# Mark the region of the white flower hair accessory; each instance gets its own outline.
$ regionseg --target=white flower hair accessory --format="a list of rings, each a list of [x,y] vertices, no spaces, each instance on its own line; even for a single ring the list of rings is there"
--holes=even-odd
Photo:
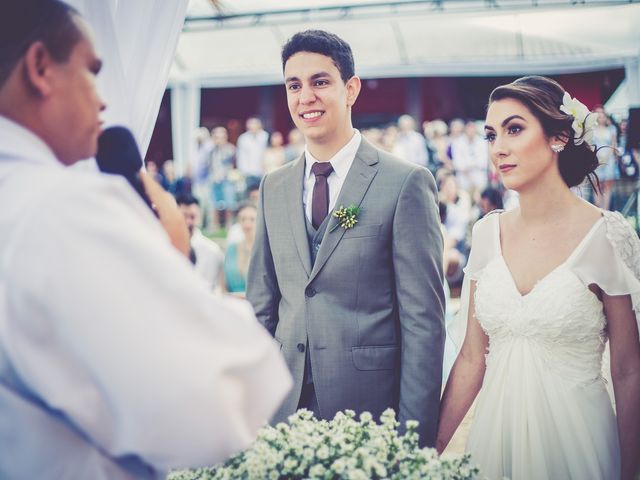
[[[573,117],[572,129],[574,130],[574,144],[579,145],[585,142],[592,148],[594,145],[593,140],[594,128],[597,124],[597,116],[591,113],[589,109],[582,103],[565,92],[563,98],[563,103],[560,107],[561,111]]]

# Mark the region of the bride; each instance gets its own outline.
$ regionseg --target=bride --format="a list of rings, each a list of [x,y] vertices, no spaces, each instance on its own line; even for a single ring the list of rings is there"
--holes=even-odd
[[[474,461],[488,478],[538,479],[632,479],[638,470],[640,455],[640,346],[638,326],[640,315],[640,240],[620,214],[600,210],[575,196],[570,189],[592,175],[598,164],[591,142],[594,119],[585,106],[569,96],[557,82],[543,77],[525,77],[495,89],[490,96],[485,128],[492,160],[506,187],[520,194],[520,209],[490,214],[474,225],[471,256],[465,271],[462,314],[451,332],[458,345],[464,340],[443,395],[436,447],[442,452],[478,394],[474,420],[466,446]],[[617,416],[614,412],[601,372],[603,350],[610,341],[611,368]]]

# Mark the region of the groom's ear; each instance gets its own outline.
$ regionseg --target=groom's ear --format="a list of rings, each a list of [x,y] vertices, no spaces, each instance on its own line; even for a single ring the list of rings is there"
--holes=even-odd
[[[354,75],[347,81],[345,85],[347,90],[347,106],[352,107],[355,103],[357,99],[361,89],[361,81],[359,77]]]

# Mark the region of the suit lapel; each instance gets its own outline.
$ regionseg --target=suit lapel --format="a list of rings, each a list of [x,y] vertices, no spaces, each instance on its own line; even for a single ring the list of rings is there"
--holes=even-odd
[[[377,171],[374,166],[378,161],[378,154],[375,148],[363,137],[359,148],[352,165],[348,172],[337,200],[335,208],[346,207],[353,205],[360,205]],[[336,226],[338,222],[337,218],[330,217],[314,266],[310,275],[309,282],[315,278],[333,252],[345,233],[345,229]]]
[[[311,272],[311,263],[308,240],[306,231],[304,210],[302,202],[305,165],[305,157],[303,153],[295,162],[292,166],[290,174],[291,176],[290,181],[286,182],[286,185],[293,185],[286,194],[288,202],[288,214],[294,239],[301,262],[308,277]]]

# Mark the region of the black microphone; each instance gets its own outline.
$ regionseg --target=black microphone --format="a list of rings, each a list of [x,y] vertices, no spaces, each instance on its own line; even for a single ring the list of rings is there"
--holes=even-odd
[[[124,127],[118,126],[105,129],[98,139],[98,150],[96,155],[96,159],[99,170],[105,173],[122,175],[150,208],[156,213],[152,208],[152,204],[145,191],[138,174],[143,166],[143,161],[136,142],[130,130]]]

